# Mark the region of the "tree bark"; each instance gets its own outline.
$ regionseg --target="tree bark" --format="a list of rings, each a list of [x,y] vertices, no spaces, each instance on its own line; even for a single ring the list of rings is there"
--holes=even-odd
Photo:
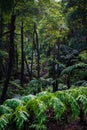
[[[36,24],[34,22],[34,31],[36,38],[35,36],[36,40],[36,44],[37,56],[37,67],[38,75],[38,79],[40,79],[40,56],[39,47],[38,38],[38,34],[36,28]]]
[[[18,58],[19,60],[18,56],[19,58],[18,53],[18,49],[17,44],[15,48],[15,52],[16,58],[15,56],[16,68],[16,74],[18,71]]]
[[[34,22],[34,32],[35,36],[36,40],[35,38],[36,42],[36,46],[37,56],[37,74],[38,72],[37,78],[39,81],[40,77],[40,52],[39,48],[38,35],[36,28],[36,24]],[[38,88],[38,92],[40,92],[40,88]]]
[[[55,48],[54,46],[53,55],[53,62],[52,66],[53,70],[52,68],[52,74],[54,82],[53,83],[53,92],[57,91],[56,90],[56,81],[55,83],[56,77],[55,64]]]
[[[3,16],[1,11],[0,13],[0,48],[1,50],[2,43],[2,39],[3,27]],[[2,79],[3,73],[2,66],[3,62],[3,58],[1,56],[0,59],[0,63],[1,61],[0,66],[0,81]]]
[[[28,64],[27,60],[25,55],[24,54],[24,59],[27,69],[29,75],[30,81],[31,79],[31,74]]]
[[[9,52],[9,61],[8,68],[6,76],[6,78],[2,92],[1,99],[0,100],[0,104],[1,104],[5,101],[8,88],[9,81],[10,79],[13,66],[14,56],[14,36],[15,26],[15,22],[16,16],[13,14],[11,17],[10,31],[10,39]]]
[[[21,86],[24,87],[24,35],[23,32],[24,34],[23,29],[23,21],[21,24]]]
[[[34,46],[35,42],[34,35],[34,31],[33,34],[33,39],[32,48],[32,52],[31,65],[31,81],[33,77],[33,71],[32,73],[33,69],[33,60],[34,56],[33,58]]]
[[[67,78],[67,86],[69,90],[71,86],[70,81],[70,75],[68,75]]]
[[[57,46],[57,61],[60,62],[60,39],[58,39]],[[59,63],[57,63],[57,68],[56,81],[56,86],[55,91],[59,90],[58,89],[58,84],[59,72],[60,74],[59,70],[60,68],[59,67]]]

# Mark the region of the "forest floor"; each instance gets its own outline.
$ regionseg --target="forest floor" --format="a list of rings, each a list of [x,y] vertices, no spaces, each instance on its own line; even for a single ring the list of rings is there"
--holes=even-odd
[[[69,120],[68,118],[68,124],[64,115],[63,119],[60,121],[56,121],[54,115],[54,113],[51,107],[49,110],[47,110],[46,114],[47,118],[46,127],[47,125],[47,130],[87,130],[87,119],[85,116],[85,122],[82,123],[78,117],[78,119],[73,121],[74,120]],[[70,117],[70,115],[67,116]]]
[[[59,125],[58,122],[52,121],[54,122],[48,122],[47,125],[47,130],[87,130],[87,126],[83,125],[85,124],[81,124],[77,121],[74,121],[68,124],[63,125]]]

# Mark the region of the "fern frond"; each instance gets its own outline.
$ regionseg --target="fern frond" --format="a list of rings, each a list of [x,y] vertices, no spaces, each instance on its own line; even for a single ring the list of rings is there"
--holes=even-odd
[[[33,95],[26,95],[28,96],[23,96],[21,99],[22,101],[26,103],[31,100],[35,98],[35,96]]]
[[[87,100],[86,96],[82,95],[79,95],[77,98],[78,103],[83,106],[81,106],[82,108],[84,113],[87,114]]]
[[[72,118],[74,119],[78,118],[80,111],[79,106],[75,98],[70,95],[69,94],[68,101],[69,105],[71,106],[72,114]]]
[[[14,111],[16,107],[20,105],[22,105],[22,101],[18,99],[14,98],[13,99],[9,99],[4,102],[4,106],[7,106],[13,109]]]
[[[0,105],[0,114],[11,114],[13,111],[10,107],[2,105]]]
[[[15,117],[14,120],[16,123],[17,129],[20,130],[24,128],[24,122],[28,121],[29,114],[26,108],[26,106],[21,106],[23,105],[19,106],[18,106],[15,111],[14,114]]]
[[[66,108],[64,104],[63,105],[63,101],[62,103],[61,100],[55,97],[53,98],[49,101],[49,106],[52,106],[54,110],[56,119],[60,119],[63,113],[65,112]]]
[[[70,74],[73,70],[78,69],[82,69],[87,67],[87,64],[83,63],[78,63],[80,64],[76,64],[68,67],[61,72],[61,76],[64,74]]]
[[[53,94],[49,92],[46,91],[42,92],[38,94],[37,93],[37,98],[44,102],[46,104],[48,104],[49,100],[53,97],[54,97],[54,94]]]
[[[0,130],[6,130],[8,123],[9,125],[10,118],[10,114],[4,114],[0,115]]]
[[[37,130],[47,130],[46,126],[41,124],[42,125],[35,124],[33,124],[29,127],[34,129]]]
[[[70,108],[72,112],[72,118],[75,119],[78,117],[80,112],[79,107],[76,100],[72,95],[68,93],[68,91],[65,92],[65,91],[61,92],[57,92],[56,95],[65,105],[68,111]]]
[[[34,99],[28,102],[27,107],[27,108],[30,112],[31,113],[35,114],[34,115],[35,121],[33,125],[34,126],[36,126],[35,128],[36,130],[37,124],[39,128],[40,125],[41,126],[42,126],[43,126],[46,120],[46,116],[45,113],[47,106],[46,108],[46,104],[44,104],[44,102],[39,99],[35,98],[37,99]],[[41,129],[41,127],[40,126],[40,129],[38,128],[39,129],[37,130],[41,130]],[[31,125],[32,127],[32,124]]]

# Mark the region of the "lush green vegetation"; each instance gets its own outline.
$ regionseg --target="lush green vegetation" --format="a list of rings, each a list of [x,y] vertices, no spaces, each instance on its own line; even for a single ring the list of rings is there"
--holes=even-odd
[[[87,0],[18,0],[0,0],[0,130],[9,130],[13,129],[24,130],[33,130],[31,129],[40,130],[45,130],[48,125],[49,116],[56,122],[60,123],[60,127],[66,123],[71,122],[74,120],[80,120],[80,122],[86,122],[87,107],[87,93],[86,95],[87,85]]]
[[[48,128],[46,128],[46,124],[49,114],[48,116],[47,111],[51,108],[54,114],[54,117],[52,117],[60,122],[60,121],[63,123],[67,121],[67,122],[78,119],[79,116],[80,120],[84,122],[84,119],[87,114],[87,89],[86,87],[82,87],[77,89],[72,89],[64,91],[59,91],[55,93],[51,93],[46,91],[40,93],[35,96],[33,95],[29,95],[21,97],[20,99],[14,98],[6,100],[3,105],[0,106],[0,128],[1,130],[10,129],[8,130],[16,129],[20,130],[24,129],[28,130],[30,128],[34,128],[37,130],[44,130]],[[66,119],[67,117],[67,120]]]

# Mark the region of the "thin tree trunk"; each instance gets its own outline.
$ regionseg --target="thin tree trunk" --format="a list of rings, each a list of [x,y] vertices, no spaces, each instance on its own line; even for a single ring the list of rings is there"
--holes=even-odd
[[[53,55],[53,63],[52,67],[53,67],[52,71],[53,81],[54,79],[53,86],[53,92],[57,91],[56,90],[56,81],[55,83],[56,78],[55,65],[55,46],[54,48],[53,52],[54,50]]]
[[[69,90],[71,86],[70,81],[70,75],[68,75],[67,78],[67,86]]]
[[[31,65],[31,81],[33,77],[33,72],[32,74],[33,68],[33,60],[34,56],[33,58],[34,48],[35,41],[34,38],[34,32],[33,35],[33,39],[32,48],[32,52]]]
[[[1,12],[0,15],[0,44],[2,40],[3,28],[3,17]]]
[[[25,55],[24,54],[24,59],[27,69],[29,75],[30,81],[31,79],[31,74],[28,64],[27,60]]]
[[[39,48],[38,35],[36,28],[36,24],[34,22],[34,32],[35,36],[36,40],[35,38],[36,42],[36,46],[37,56],[37,71],[38,75],[37,78],[39,81],[40,77],[40,52]],[[40,92],[41,88],[38,88],[38,92]],[[38,83],[38,85],[39,85],[39,84]]]
[[[8,88],[9,81],[10,79],[13,66],[14,56],[14,37],[15,25],[15,21],[16,17],[17,16],[13,15],[11,17],[10,32],[10,40],[9,53],[9,60],[8,69],[7,73],[6,78],[2,92],[1,99],[0,100],[0,104],[1,104],[5,101],[6,97],[6,95]]]
[[[2,39],[3,27],[3,19],[2,12],[0,12],[0,49],[2,45]],[[1,80],[3,75],[2,68],[3,60],[1,56],[0,58],[0,63],[1,61],[0,66],[0,80]],[[1,63],[2,63],[2,64],[1,65]]]
[[[15,48],[15,52],[16,58],[15,56],[16,68],[16,74],[18,71],[18,49],[17,44]]]
[[[40,56],[39,47],[38,38],[38,34],[36,28],[36,24],[34,22],[34,32],[36,36],[36,44],[37,56],[37,67],[38,75],[38,79],[40,79]]]
[[[60,40],[58,39],[57,46],[58,50],[57,48],[57,61],[60,62]],[[57,68],[56,81],[56,86],[55,91],[59,90],[58,89],[58,84],[59,72],[59,63],[57,63]]]
[[[23,32],[24,34],[23,29],[23,21],[21,24],[21,86],[24,87],[24,37]]]

